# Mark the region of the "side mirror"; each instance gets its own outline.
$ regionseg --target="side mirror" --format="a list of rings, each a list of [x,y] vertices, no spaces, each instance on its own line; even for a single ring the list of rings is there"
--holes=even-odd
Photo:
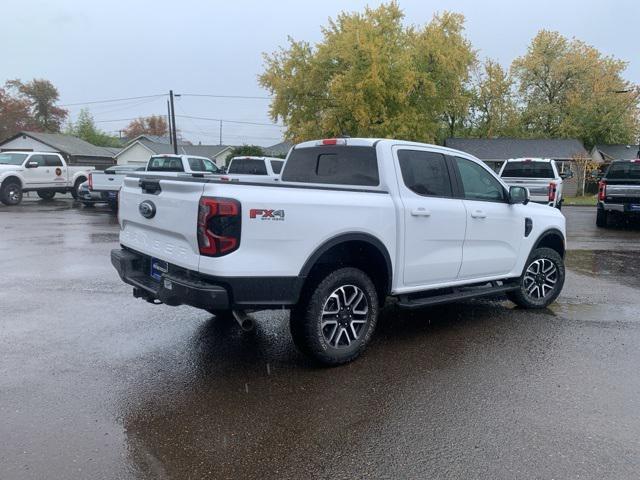
[[[27,168],[37,168],[39,164],[38,163],[37,161],[30,161],[24,166]]]
[[[509,190],[509,204],[521,204],[526,205],[530,201],[529,193],[528,189],[524,187],[520,186],[511,186]]]
[[[573,171],[570,170],[566,172],[560,174],[560,177],[563,179],[568,179],[573,177],[574,175]]]

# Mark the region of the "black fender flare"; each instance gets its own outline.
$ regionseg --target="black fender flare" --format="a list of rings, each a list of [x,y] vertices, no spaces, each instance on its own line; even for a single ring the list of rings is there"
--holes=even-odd
[[[550,236],[554,236],[559,238],[562,243],[563,247],[563,251],[562,255],[563,259],[566,252],[566,240],[564,235],[559,229],[555,228],[551,228],[542,232],[538,237],[534,243],[532,247],[531,251],[535,250],[544,239]]]
[[[306,278],[317,261],[323,254],[332,248],[343,243],[358,241],[367,243],[377,249],[384,259],[387,267],[387,294],[391,291],[393,275],[393,268],[390,255],[384,244],[377,238],[370,234],[359,232],[348,233],[340,234],[329,239],[315,249],[304,264],[299,274],[300,277]]]
[[[4,185],[8,182],[9,182],[13,181],[18,183],[22,189],[24,186],[22,181],[18,176],[14,175],[9,175],[0,182],[0,187]]]

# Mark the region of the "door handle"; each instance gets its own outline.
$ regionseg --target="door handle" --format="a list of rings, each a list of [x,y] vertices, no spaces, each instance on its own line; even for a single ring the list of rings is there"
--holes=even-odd
[[[427,217],[431,215],[431,212],[423,207],[419,207],[411,210],[411,215],[414,216],[422,216]]]
[[[471,217],[476,218],[486,218],[487,216],[486,212],[485,212],[482,210],[476,210],[471,213]]]

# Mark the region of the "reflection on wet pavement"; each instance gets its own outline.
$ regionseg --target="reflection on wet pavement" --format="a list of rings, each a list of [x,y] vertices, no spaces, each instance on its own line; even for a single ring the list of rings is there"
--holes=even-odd
[[[566,263],[568,267],[580,273],[594,277],[600,277],[608,280],[612,280],[627,285],[640,286],[640,252],[630,251],[575,250],[567,252]]]

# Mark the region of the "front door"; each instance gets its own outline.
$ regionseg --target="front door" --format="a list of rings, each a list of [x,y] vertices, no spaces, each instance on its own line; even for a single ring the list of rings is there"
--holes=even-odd
[[[404,285],[408,287],[413,286],[428,286],[455,280],[462,262],[462,250],[465,232],[466,212],[462,199],[453,198],[453,188],[449,170],[444,154],[417,147],[397,147],[394,152],[400,195],[403,204],[405,229],[404,234]]]
[[[467,226],[463,250],[463,260],[459,279],[469,279],[505,275],[512,271],[517,261],[521,244],[524,237],[525,219],[519,206],[509,204],[506,189],[488,169],[479,163],[465,158],[455,157],[454,162],[458,169],[458,174],[463,192],[467,219]]]
[[[25,168],[23,174],[26,180],[27,188],[36,188],[41,187],[43,188],[52,186],[53,180],[51,172],[51,168],[46,166],[44,155],[38,154],[34,154],[29,156],[25,162],[25,167],[29,164],[33,162],[37,163],[37,167],[29,168]]]

